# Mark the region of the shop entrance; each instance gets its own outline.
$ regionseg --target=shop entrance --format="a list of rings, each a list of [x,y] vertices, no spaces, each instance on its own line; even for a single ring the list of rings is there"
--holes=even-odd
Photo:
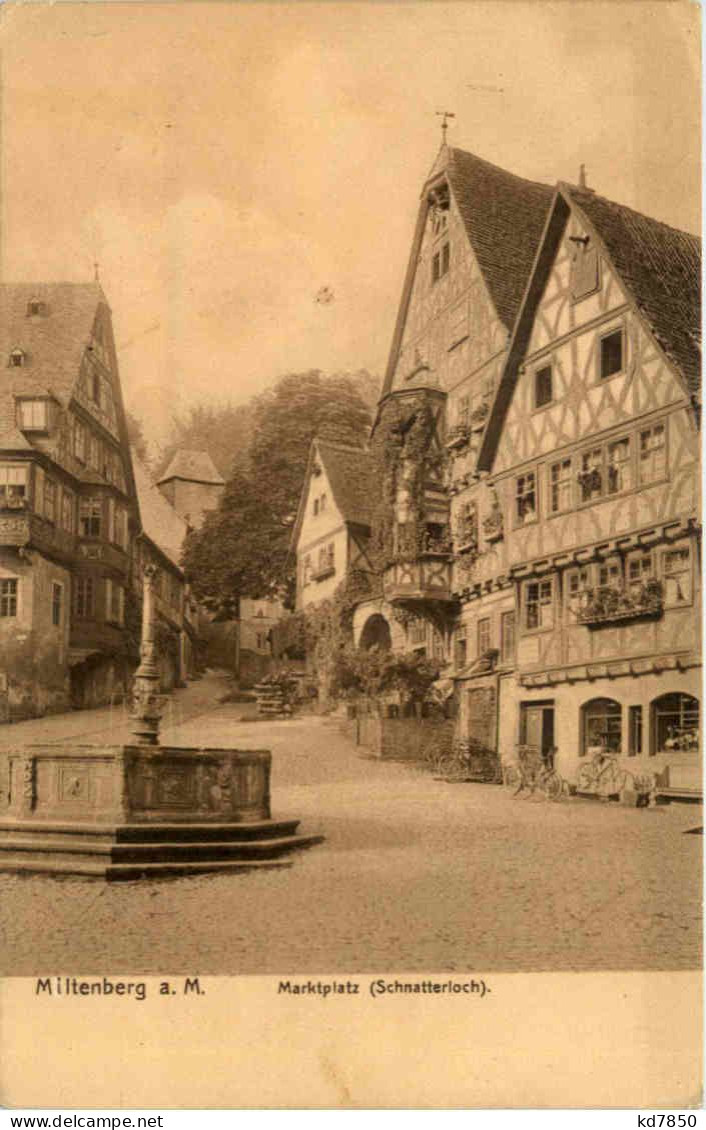
[[[549,754],[555,745],[554,732],[554,702],[544,702],[522,703],[520,709],[520,744],[536,747],[543,756]]]

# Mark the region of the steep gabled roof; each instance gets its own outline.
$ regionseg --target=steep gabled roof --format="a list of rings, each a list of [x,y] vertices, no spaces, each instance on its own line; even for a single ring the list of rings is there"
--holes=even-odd
[[[686,392],[696,399],[700,389],[701,247],[698,237],[678,230],[587,190],[561,183],[557,187],[542,241],[538,249],[519,312],[499,385],[478,458],[478,468],[490,470],[518,376],[529,342],[537,306],[541,300],[571,208],[610,262],[661,351],[682,376]]]
[[[159,479],[160,483],[176,478],[188,481],[210,484],[224,485],[225,481],[217,470],[208,452],[183,449],[179,449],[175,453],[167,469]]]
[[[568,200],[580,209],[601,240],[620,278],[632,296],[639,311],[646,319],[659,345],[684,374],[690,393],[697,394],[700,388],[701,343],[701,241],[697,236],[681,231],[589,191],[563,184],[559,187]]]
[[[316,445],[330,484],[336,504],[346,522],[369,526],[372,518],[374,485],[372,461],[369,451],[365,449],[318,439]]]
[[[383,398],[390,391],[400,348],[427,214],[427,196],[430,186],[442,176],[446,176],[497,315],[508,331],[512,329],[543,229],[553,193],[552,187],[516,176],[464,150],[443,146],[422,191],[420,207],[382,394]]]
[[[512,329],[542,233],[553,194],[552,187],[517,176],[463,150],[451,147],[447,167],[447,175],[472,247],[483,275],[497,314],[508,330]]]
[[[5,283],[0,285],[0,370],[22,382],[22,391],[30,394],[35,390],[44,394],[48,389],[64,406],[68,404],[78,377],[83,356],[90,341],[98,305],[107,302],[99,283]],[[11,351],[21,349],[26,354],[26,362],[22,369],[8,370],[8,361]],[[28,305],[34,298],[45,305],[46,314],[28,318]],[[5,386],[12,382],[3,380]]]
[[[133,451],[132,459],[142,531],[162,552],[175,566],[179,568],[182,546],[188,530],[187,524],[177,513],[151,479],[145,467]]]
[[[310,481],[318,459],[326,474],[333,496],[334,501],[345,522],[355,525],[370,526],[373,509],[374,491],[379,489],[375,482],[372,460],[369,450],[315,437],[311,444],[307,466],[290,543],[292,550],[296,549],[307,500]]]

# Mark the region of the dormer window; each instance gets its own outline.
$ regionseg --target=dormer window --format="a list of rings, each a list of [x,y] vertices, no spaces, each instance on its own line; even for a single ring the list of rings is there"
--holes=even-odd
[[[22,349],[15,349],[10,353],[9,360],[9,367],[24,367],[26,360],[26,355]]]
[[[47,306],[43,301],[36,299],[32,299],[28,302],[27,313],[28,317],[46,316],[47,312]]]
[[[44,400],[34,400],[26,399],[18,401],[18,410],[19,426],[22,431],[48,431],[48,402]]]

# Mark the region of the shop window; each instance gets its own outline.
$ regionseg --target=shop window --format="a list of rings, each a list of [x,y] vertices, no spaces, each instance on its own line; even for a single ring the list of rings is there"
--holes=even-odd
[[[571,509],[573,504],[572,493],[573,482],[572,477],[572,460],[569,458],[550,465],[550,510],[552,514],[564,512]]]
[[[527,631],[550,628],[554,625],[554,588],[552,579],[525,582],[524,595],[524,625]]]
[[[624,362],[624,350],[623,331],[621,327],[600,338],[600,379],[605,379],[622,371]]]
[[[667,550],[663,554],[663,567],[664,601],[666,607],[677,607],[691,603],[692,595],[692,575],[690,553],[689,546],[684,546]]]
[[[18,601],[18,580],[15,578],[4,578],[0,580],[0,618],[15,618],[17,615]]]
[[[629,706],[629,711],[628,722],[629,726],[628,739],[628,750],[629,756],[635,756],[640,755],[643,751],[643,727],[642,706],[638,705]]]
[[[535,520],[537,516],[537,503],[536,480],[535,472],[528,472],[517,477],[516,482],[515,514],[517,524],[523,524]]]
[[[509,664],[514,662],[515,652],[515,612],[513,610],[502,613],[501,618],[501,661],[505,664]]]
[[[666,477],[667,464],[666,455],[666,429],[664,424],[657,424],[649,428],[641,430],[640,435],[639,458],[639,477],[641,485],[662,480]]]
[[[655,699],[652,704],[652,753],[696,752],[699,748],[700,709],[698,700],[692,696],[680,693],[670,693]]]
[[[552,376],[552,368],[550,364],[542,367],[535,372],[534,377],[534,404],[536,409],[542,408],[553,401]]]
[[[607,698],[596,698],[587,703],[581,708],[582,720],[582,753],[586,754],[597,748],[610,752],[620,752],[622,745],[622,707],[617,701]]]

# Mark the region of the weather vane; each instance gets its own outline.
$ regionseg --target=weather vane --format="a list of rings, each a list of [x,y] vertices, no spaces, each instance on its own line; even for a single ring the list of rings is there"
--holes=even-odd
[[[455,113],[446,111],[436,111],[436,116],[442,117],[442,121],[441,125],[442,131],[442,142],[446,144],[446,135],[448,127],[448,120],[456,117]]]

